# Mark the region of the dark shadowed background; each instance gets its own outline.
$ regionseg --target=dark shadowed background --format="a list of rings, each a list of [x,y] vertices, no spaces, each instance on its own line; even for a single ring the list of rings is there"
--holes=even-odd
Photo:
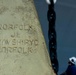
[[[76,56],[76,0],[58,0],[56,4],[55,3],[56,18],[56,26],[57,40],[57,52],[59,64],[59,74],[66,70],[67,66],[68,58],[72,56]],[[46,42],[48,48],[48,27],[47,14],[48,6],[46,2],[44,1],[46,0],[34,0],[35,4],[38,14],[42,29]]]

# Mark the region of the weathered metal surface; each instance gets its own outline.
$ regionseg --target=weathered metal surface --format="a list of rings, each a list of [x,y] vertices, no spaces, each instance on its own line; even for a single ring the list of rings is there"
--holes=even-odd
[[[40,25],[36,11],[33,0],[0,0],[0,75],[54,75],[54,73],[52,69],[50,60],[48,52],[46,46],[45,42]]]

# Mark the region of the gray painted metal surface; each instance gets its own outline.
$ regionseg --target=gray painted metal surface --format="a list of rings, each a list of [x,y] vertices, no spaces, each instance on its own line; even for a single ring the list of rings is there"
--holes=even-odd
[[[58,0],[56,4],[55,3],[56,18],[56,25],[57,39],[57,50],[59,65],[59,74],[66,70],[68,63],[67,65],[68,59],[68,58],[72,56],[76,56],[76,0]],[[43,33],[46,41],[47,46],[48,48],[48,27],[47,14],[48,6],[46,2],[44,1],[46,0],[33,0],[35,1],[35,5],[37,10],[40,22],[42,26]]]

